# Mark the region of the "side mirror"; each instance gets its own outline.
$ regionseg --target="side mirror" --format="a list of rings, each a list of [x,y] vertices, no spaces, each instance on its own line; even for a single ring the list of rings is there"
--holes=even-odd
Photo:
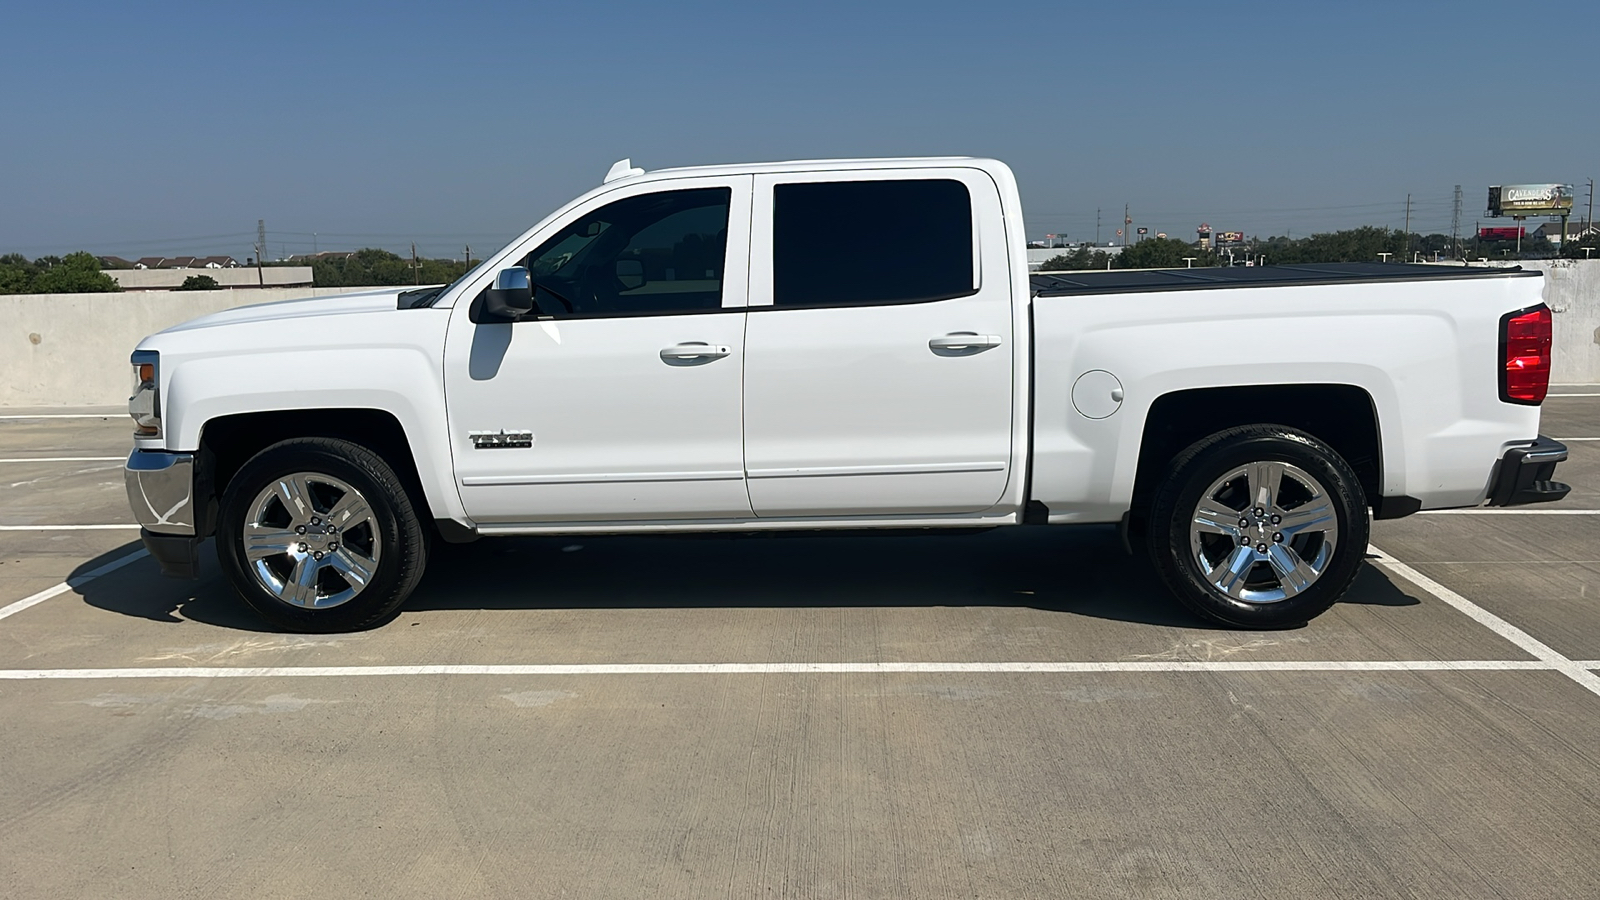
[[[531,278],[528,270],[523,267],[512,267],[499,271],[493,286],[485,292],[484,313],[491,318],[514,321],[532,312],[535,308]]]
[[[641,287],[646,283],[645,268],[642,260],[625,259],[615,261],[615,277],[625,290],[631,290]]]

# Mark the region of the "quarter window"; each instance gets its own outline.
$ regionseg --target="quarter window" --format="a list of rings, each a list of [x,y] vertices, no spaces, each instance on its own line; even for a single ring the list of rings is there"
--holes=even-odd
[[[974,294],[974,250],[971,199],[966,185],[954,180],[934,179],[778,184],[774,190],[774,305],[782,308],[902,303],[947,299]]]
[[[731,189],[723,187],[644,194],[617,201],[579,218],[528,255],[523,262],[532,277],[541,314],[562,317],[624,316],[720,310]]]

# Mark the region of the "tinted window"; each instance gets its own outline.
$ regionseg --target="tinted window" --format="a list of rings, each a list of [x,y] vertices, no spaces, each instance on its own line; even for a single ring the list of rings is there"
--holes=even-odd
[[[774,303],[778,306],[829,306],[947,299],[973,293],[973,248],[971,202],[967,187],[954,180],[892,180],[878,181],[784,184],[775,186],[774,233]]]
[[[720,309],[731,189],[713,188],[639,195],[607,205],[571,223],[523,259],[536,285],[536,301],[542,314],[559,317],[656,314]]]

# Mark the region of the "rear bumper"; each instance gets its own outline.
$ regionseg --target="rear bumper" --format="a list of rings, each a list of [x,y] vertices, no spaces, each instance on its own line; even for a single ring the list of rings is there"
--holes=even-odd
[[[1512,448],[1497,463],[1491,475],[1486,505],[1493,507],[1515,506],[1560,500],[1570,492],[1569,485],[1552,480],[1558,463],[1567,459],[1567,448],[1564,444],[1541,435],[1530,444]]]

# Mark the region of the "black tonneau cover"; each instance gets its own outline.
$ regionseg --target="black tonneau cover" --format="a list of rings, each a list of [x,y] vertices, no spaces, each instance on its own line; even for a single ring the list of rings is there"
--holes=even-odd
[[[1542,273],[1514,267],[1501,268],[1383,263],[1329,263],[1322,264],[1216,267],[1150,270],[1087,270],[1030,274],[1033,296],[1042,297],[1263,286],[1316,285],[1343,283],[1367,283],[1493,277],[1542,277]]]

